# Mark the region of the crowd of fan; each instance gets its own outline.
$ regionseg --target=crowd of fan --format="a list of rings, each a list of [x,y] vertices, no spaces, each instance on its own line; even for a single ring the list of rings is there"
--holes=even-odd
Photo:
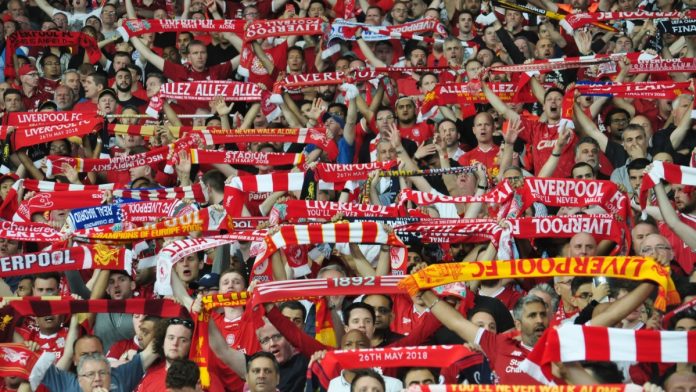
[[[221,97],[207,105],[165,102],[162,124],[238,128],[325,127],[339,147],[337,164],[397,160],[404,169],[476,166],[476,172],[438,176],[391,179],[373,177],[368,194],[371,204],[390,205],[403,187],[452,196],[481,195],[504,178],[517,183],[527,176],[615,181],[629,194],[636,214],[643,170],[656,160],[688,165],[696,144],[696,131],[692,128],[693,92],[670,101],[603,97],[576,97],[575,128],[559,129],[564,88],[588,74],[577,70],[551,71],[531,80],[538,104],[505,104],[485,83],[516,81],[518,75],[481,72],[491,66],[597,53],[629,53],[648,50],[657,27],[650,21],[623,21],[617,34],[589,27],[568,35],[553,20],[509,10],[496,15],[499,20],[484,26],[475,21],[490,5],[477,0],[359,0],[355,5],[357,20],[370,25],[396,25],[422,18],[438,18],[448,29],[449,37],[432,43],[391,39],[366,43],[358,30],[355,41],[342,42],[342,51],[325,59],[320,55],[326,43],[318,36],[296,36],[252,42],[249,49],[235,33],[161,33],[123,41],[117,31],[121,18],[171,18],[172,11],[181,19],[228,18],[256,19],[318,17],[331,21],[342,16],[345,0],[267,0],[166,2],[159,0],[113,2],[10,0],[3,3],[3,38],[19,30],[81,31],[97,39],[104,55],[97,65],[88,63],[79,48],[30,46],[2,56],[15,56],[17,78],[0,82],[2,113],[22,111],[97,111],[103,115],[144,113],[149,100],[166,81],[243,80],[271,87],[283,75],[388,66],[425,67],[450,66],[440,72],[410,72],[359,85],[360,95],[349,99],[335,86],[318,86],[287,92],[281,115],[269,123],[257,103],[225,103]],[[329,391],[397,391],[415,384],[536,384],[516,368],[546,329],[565,322],[634,329],[695,330],[696,314],[690,309],[662,325],[662,313],[652,307],[655,284],[568,276],[551,279],[472,281],[467,289],[476,294],[475,306],[464,314],[457,311],[465,288],[437,294],[427,290],[416,297],[379,295],[327,298],[341,349],[434,344],[464,344],[485,354],[486,362],[472,369],[404,368],[384,376],[372,370],[346,370],[330,383]],[[84,321],[75,316],[16,317],[6,305],[0,329],[5,342],[23,342],[37,352],[55,352],[58,361],[46,371],[41,388],[53,391],[200,391],[198,367],[188,359],[194,330],[193,320],[126,314],[92,314]],[[210,336],[212,391],[305,391],[309,362],[321,361],[328,347],[315,341],[315,306],[305,300],[266,306],[265,326],[255,331],[241,307],[228,307],[215,314]],[[151,138],[129,135],[62,140],[12,151],[3,164],[12,171],[0,178],[0,197],[5,198],[18,177],[78,184],[121,183],[133,188],[151,188],[202,183],[209,193],[211,205],[221,203],[227,178],[283,170],[266,166],[192,165],[185,155],[168,176],[157,163],[120,172],[82,174],[67,165],[62,176],[46,175],[45,156],[95,157],[139,154],[174,140],[164,126]],[[632,220],[630,255],[652,256],[668,267],[685,303],[696,296],[696,191],[691,187],[658,184],[648,218]],[[83,299],[152,297],[153,270],[147,268],[136,273],[82,271],[4,279],[3,296],[72,295]],[[196,296],[248,290],[249,243],[192,254],[174,266],[173,283],[176,299],[188,309],[196,308]],[[282,260],[300,260],[311,266],[304,277],[298,271],[273,271],[290,278],[327,278],[390,273],[381,255],[390,251],[389,246],[350,246],[347,252],[333,251],[330,243],[281,249]],[[694,364],[565,363],[568,383],[578,371],[596,383],[654,383],[669,392],[696,391]],[[474,106],[474,116],[459,105],[441,105],[433,120],[416,121],[425,95],[439,83],[479,80],[490,104]],[[495,244],[410,244],[408,251],[409,274],[433,263],[497,259]],[[516,241],[518,257],[607,255],[614,245],[579,232],[571,240]],[[673,11],[696,6],[695,1],[571,0],[568,5],[538,0],[530,3],[553,11],[622,10]],[[321,149],[290,143],[242,143],[219,148],[267,152],[304,152],[307,162],[329,161]],[[478,204],[440,204],[420,209],[421,215],[438,218],[489,217],[489,211]],[[278,192],[269,194],[248,194],[243,207],[246,216],[267,216],[275,204],[298,195]],[[662,57],[695,57],[694,39],[665,34]],[[539,216],[603,213],[598,206],[549,208],[536,204],[528,213]],[[37,250],[36,244],[0,239],[0,258]],[[56,210],[34,215],[31,219],[62,228],[69,211]],[[629,61],[620,59],[618,81],[656,80],[658,75],[628,74]],[[253,50],[247,79],[236,73],[243,50]],[[319,191],[319,200],[350,201],[348,192]],[[23,380],[6,376],[1,391],[27,388]],[[140,117],[108,116],[106,122],[146,124]],[[659,74],[660,80],[689,80],[690,73]],[[539,92],[540,82],[557,86]],[[2,211],[3,218],[11,221],[14,211]],[[182,114],[198,114],[193,120],[177,117]]]

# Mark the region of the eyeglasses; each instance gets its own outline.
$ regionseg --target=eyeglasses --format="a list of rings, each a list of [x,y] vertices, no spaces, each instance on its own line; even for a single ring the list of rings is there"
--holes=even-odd
[[[672,248],[666,245],[657,245],[653,247],[647,246],[649,247],[644,247],[641,249],[641,253],[646,254],[652,253],[655,251],[670,251],[673,249]]]
[[[275,343],[277,343],[283,339],[285,337],[281,334],[275,334],[271,336],[264,338],[259,341],[261,345],[266,345],[270,343],[272,341]]]
[[[78,376],[92,380],[99,374],[100,378],[104,378],[109,375],[111,373],[107,370],[101,370],[97,371],[91,371],[84,374]]]
[[[588,299],[592,298],[592,293],[584,292],[586,293],[583,293],[576,295],[576,298],[580,298],[584,300],[590,300]]]
[[[182,325],[187,328],[192,330],[194,329],[194,325],[192,321],[190,320],[178,318],[172,318],[168,320],[168,325]]]

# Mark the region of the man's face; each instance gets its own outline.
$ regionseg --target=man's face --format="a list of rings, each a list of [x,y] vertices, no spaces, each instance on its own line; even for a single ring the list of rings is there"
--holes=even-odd
[[[435,378],[431,371],[424,369],[416,369],[408,372],[404,379],[404,386],[408,388],[412,385],[426,385],[435,384],[436,382]]]
[[[262,350],[270,353],[274,355],[279,364],[283,364],[291,358],[293,354],[293,348],[283,335],[271,324],[267,323],[261,328],[257,332],[258,339]]]
[[[375,56],[381,61],[388,65],[391,65],[393,61],[393,56],[394,52],[392,46],[385,44],[378,44],[375,48]]]
[[[453,122],[449,121],[445,121],[441,123],[438,129],[440,136],[445,143],[447,147],[453,147],[458,145],[458,134],[456,126]]]
[[[127,92],[131,91],[132,83],[132,76],[130,72],[121,71],[116,73],[115,78],[116,86],[119,91],[123,92]]]
[[[629,181],[633,190],[636,195],[640,192],[640,187],[642,182],[644,170],[642,169],[630,169],[629,171],[628,169]]]
[[[464,13],[460,15],[458,21],[458,25],[460,32],[464,34],[468,34],[471,33],[473,25],[473,20],[470,14]]]
[[[64,86],[60,86],[55,89],[54,95],[54,99],[59,109],[62,110],[69,108],[72,103],[71,91],[68,87]]]
[[[397,158],[397,153],[395,148],[391,144],[387,143],[379,143],[377,147],[377,157],[378,161],[383,162],[394,160]]]
[[[304,64],[304,60],[302,52],[297,50],[293,50],[287,53],[287,63],[288,67],[291,72],[300,72]]]
[[[123,274],[114,274],[112,273],[109,278],[107,287],[106,291],[112,299],[117,300],[127,299],[132,296],[132,292],[135,288],[135,282],[129,277]]]
[[[407,19],[408,15],[408,10],[405,4],[403,3],[397,3],[393,6],[391,14],[395,24],[400,24],[404,23]]]
[[[380,295],[370,295],[365,298],[364,302],[372,306],[375,310],[376,317],[375,318],[375,330],[389,330],[389,328],[393,318],[393,314],[392,309],[388,300],[384,296]]]
[[[482,1],[480,0],[464,0],[464,9],[465,9],[475,15],[476,15],[480,14]]]
[[[531,303],[524,306],[521,320],[515,320],[516,327],[520,330],[523,342],[528,345],[533,346],[544,332],[548,325],[548,313],[545,305],[541,303]]]
[[[412,66],[418,67],[422,67],[426,66],[427,62],[427,55],[425,51],[420,49],[416,49],[411,52],[410,61]]]
[[[43,69],[44,75],[48,78],[55,79],[61,75],[61,71],[60,62],[58,58],[54,56],[48,56],[44,61],[43,65]]]
[[[633,150],[637,150],[642,152],[644,157],[647,151],[647,142],[644,131],[631,129],[623,132],[623,146],[626,151],[629,152]]]
[[[536,57],[540,60],[545,59],[549,59],[553,55],[554,47],[552,42],[549,39],[543,38],[538,40],[535,52]]]
[[[571,239],[569,249],[569,257],[577,257],[596,256],[596,242],[592,235],[584,233],[577,234]]]
[[[668,378],[664,385],[665,392],[696,392],[696,375],[690,371],[682,371],[674,374]]]
[[[205,69],[205,65],[207,60],[207,50],[205,46],[196,44],[189,47],[188,58],[189,62],[194,70],[201,71]]]
[[[351,311],[347,323],[345,327],[346,332],[352,329],[356,329],[362,331],[370,340],[374,334],[375,328],[374,320],[372,315],[368,310],[360,308],[356,308]]]
[[[357,330],[349,330],[344,336],[341,343],[341,349],[345,350],[358,349],[364,349],[371,348],[371,344],[369,340],[365,335],[365,334]]]
[[[305,326],[305,321],[302,310],[296,309],[292,309],[286,306],[281,312],[284,316],[294,323],[299,329],[304,330]]]
[[[437,84],[438,80],[436,76],[432,75],[426,75],[421,78],[421,87],[420,89],[421,93],[425,94],[433,90]]]
[[[629,120],[628,116],[623,112],[619,112],[612,115],[608,122],[609,124],[609,129],[612,135],[620,137],[622,133],[628,124]]]
[[[558,278],[554,285],[555,290],[561,298],[566,304],[570,304],[572,296],[571,292],[570,285],[572,281],[572,277],[564,276]]]
[[[78,375],[78,379],[81,391],[90,392],[97,388],[109,388],[111,384],[110,368],[108,364],[101,361],[90,360],[85,361]]]
[[[593,283],[587,283],[580,286],[577,290],[573,298],[573,305],[579,309],[577,310],[582,310],[589,304],[592,299],[592,289]]]
[[[480,311],[473,314],[470,321],[479,327],[487,330],[493,333],[497,333],[497,325],[495,320],[491,314],[487,312]]]
[[[65,75],[65,85],[71,89],[75,95],[79,94],[80,82],[79,74],[75,72],[71,72]]]
[[[19,249],[19,242],[14,240],[10,240],[2,238],[0,238],[0,257],[4,257],[13,255],[17,253]]]
[[[5,108],[6,111],[9,112],[21,111],[23,107],[23,102],[22,104],[21,96],[17,94],[9,94],[4,98]]]
[[[692,187],[686,187],[680,184],[675,184],[671,187],[674,191],[674,195],[675,205],[680,212],[685,213],[689,213],[693,212],[696,208],[696,191],[691,191]],[[685,191],[689,190],[690,192]]]
[[[280,376],[276,370],[273,361],[267,358],[259,357],[249,363],[247,371],[247,380],[250,392],[270,392],[275,391],[280,379]]]
[[[59,286],[58,282],[52,278],[46,279],[40,278],[36,278],[34,283],[33,292],[33,296],[49,296],[58,294]]]
[[[577,149],[577,153],[575,157],[575,163],[583,162],[587,163],[593,167],[597,168],[599,164],[599,148],[595,144],[591,143],[581,143]]]
[[[223,294],[233,292],[241,292],[246,290],[246,282],[244,278],[239,274],[235,272],[229,272],[224,274],[220,277],[219,286],[219,292]]]
[[[658,232],[656,227],[650,224],[646,223],[639,223],[635,225],[631,232],[632,240],[632,247],[635,254],[640,254],[641,249],[643,240],[650,234],[657,234]]]
[[[544,101],[544,111],[548,119],[556,121],[560,119],[563,96],[560,92],[554,91],[547,95]]]
[[[99,340],[93,337],[89,338],[84,338],[77,341],[74,352],[73,357],[73,364],[76,366],[80,358],[88,354],[103,353],[103,347]]]
[[[101,16],[101,20],[104,25],[109,26],[113,25],[116,21],[116,10],[113,6],[109,5],[105,5],[102,9]]]
[[[396,106],[397,116],[400,122],[411,123],[415,118],[415,106],[412,100],[408,99],[402,99],[397,102]]]
[[[97,85],[94,80],[92,76],[87,76],[84,81],[83,86],[85,93],[85,97],[89,99],[95,98],[97,97],[99,92],[100,92],[100,86]]]
[[[63,320],[63,316],[53,315],[48,315],[50,316],[36,317],[37,325],[42,333],[48,335],[55,333],[59,329],[61,324]]]
[[[38,87],[39,81],[39,75],[37,71],[32,71],[27,74],[22,76],[21,77],[22,86],[26,86],[29,87],[34,88]]]
[[[139,344],[141,348],[147,347],[154,338],[156,327],[155,321],[149,320],[141,322],[136,332],[136,336]]]
[[[157,78],[152,77],[147,79],[146,84],[146,92],[148,97],[150,98],[156,95],[160,90],[162,84],[160,80]]]
[[[32,294],[33,284],[32,280],[30,279],[23,279],[19,282],[16,292],[15,290],[15,295],[22,297],[28,296]]]
[[[486,144],[492,142],[493,123],[491,117],[487,113],[483,113],[477,115],[474,120],[473,131],[478,143]]]
[[[586,180],[595,179],[595,175],[593,170],[590,167],[583,165],[572,170],[572,178],[575,179],[581,179]]]
[[[676,125],[680,122],[684,115],[687,115],[687,113],[690,113],[691,107],[691,102],[692,100],[690,96],[681,95],[677,98],[677,102],[675,107],[672,112],[674,119]]]
[[[505,15],[505,20],[506,26],[509,30],[513,31],[517,31],[518,28],[521,28],[524,19],[519,11],[510,10],[506,10]]]
[[[640,254],[642,256],[649,256],[654,258],[662,264],[668,264],[674,257],[673,251],[667,239],[661,235],[657,234],[651,234],[646,236],[641,245]]]
[[[376,124],[379,132],[381,133],[388,132],[392,124],[394,124],[395,118],[392,112],[385,110],[377,112],[375,119],[376,119]]]
[[[177,359],[182,359],[188,357],[191,343],[192,330],[183,325],[177,324],[173,324],[168,326],[165,336],[163,347],[165,358],[170,361]]]
[[[381,25],[382,21],[382,18],[381,13],[378,9],[374,8],[371,8],[367,11],[366,16],[365,23],[368,24],[376,26]]]
[[[113,96],[109,94],[106,94],[98,99],[98,106],[99,110],[106,114],[110,114],[114,112],[116,108],[117,102]]]
[[[461,65],[463,61],[464,53],[462,46],[457,42],[448,41],[444,45],[443,49],[446,59],[452,64],[457,65]]]
[[[175,264],[175,270],[177,274],[184,283],[187,284],[194,281],[198,279],[199,275],[200,268],[202,267],[197,255],[193,254],[186,257],[180,261]]]
[[[692,331],[696,330],[696,320],[692,318],[687,318],[685,317],[678,321],[675,326],[674,330],[677,331]]]
[[[179,49],[182,53],[185,53],[189,44],[191,40],[191,38],[189,34],[180,34],[177,38],[177,45]]]

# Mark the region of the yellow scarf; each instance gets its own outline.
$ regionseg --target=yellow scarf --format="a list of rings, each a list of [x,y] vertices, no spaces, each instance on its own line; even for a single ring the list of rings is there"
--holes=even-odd
[[[436,264],[430,266],[404,278],[399,284],[399,288],[406,290],[411,296],[415,295],[421,290],[461,281],[501,279],[506,278],[524,278],[566,276],[602,276],[640,281],[645,280],[650,280],[656,283],[659,287],[658,297],[655,302],[655,308],[664,311],[667,305],[680,303],[679,295],[667,269],[658,263],[652,258],[640,257],[608,256],[610,257],[590,257],[523,259]]]

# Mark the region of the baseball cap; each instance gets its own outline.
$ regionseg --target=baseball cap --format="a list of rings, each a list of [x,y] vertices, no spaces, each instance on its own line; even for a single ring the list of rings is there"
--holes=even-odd
[[[19,70],[19,76],[21,77],[33,72],[37,72],[38,74],[37,68],[30,64],[25,64],[21,66]]]
[[[209,289],[215,287],[219,287],[219,282],[220,276],[216,273],[208,273],[199,278],[198,282],[193,282],[189,283],[189,287],[194,290],[199,289]]]
[[[110,95],[114,98],[117,99],[117,95],[115,91],[114,90],[110,88],[106,88],[101,91],[98,96],[99,99],[106,95]]]
[[[345,128],[345,120],[338,116],[337,115],[327,112],[322,116],[322,120],[325,124],[328,119],[333,119],[342,129]]]

